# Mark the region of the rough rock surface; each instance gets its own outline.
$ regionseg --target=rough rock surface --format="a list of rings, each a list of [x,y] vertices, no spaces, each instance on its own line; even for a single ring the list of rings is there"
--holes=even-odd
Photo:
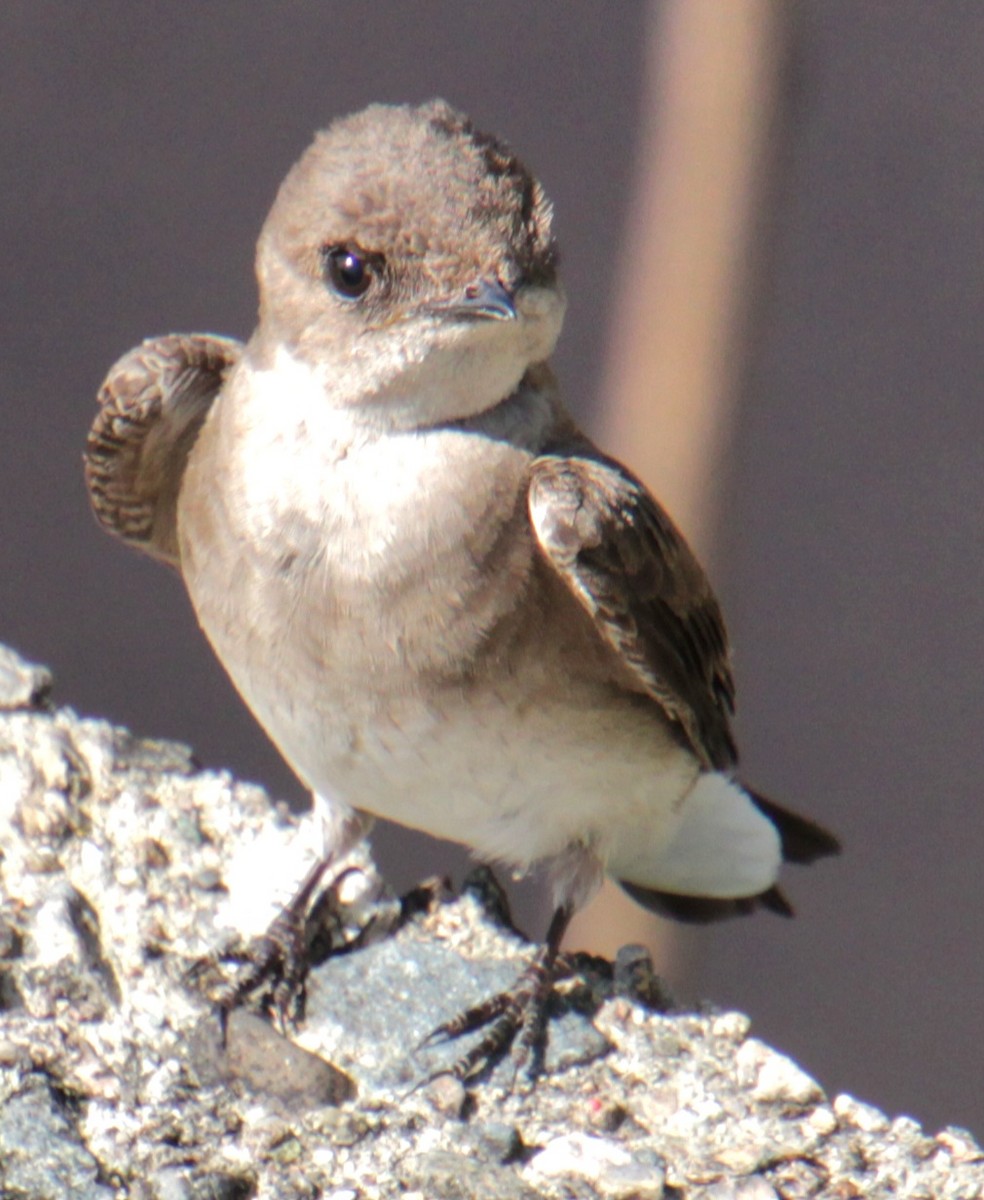
[[[894,1119],[845,1095],[831,1101],[795,1064],[750,1035],[746,1017],[732,1012],[662,1012],[644,960],[628,951],[614,967],[585,959],[565,986],[551,1030],[546,1074],[533,1090],[516,1080],[509,1061],[472,1088],[436,1071],[454,1059],[459,1046],[418,1046],[433,1025],[508,981],[531,948],[490,916],[477,891],[441,895],[403,923],[366,857],[354,860],[332,919],[343,937],[374,919],[366,948],[325,962],[311,976],[306,1021],[290,1041],[249,1011],[233,1014],[224,1047],[210,1006],[188,982],[188,967],[211,949],[260,930],[305,868],[306,825],[272,806],[260,788],[198,769],[184,746],[135,738],[125,730],[51,706],[49,674],[2,652],[0,670],[0,1197],[23,1200],[139,1198],[149,1200],[236,1200],[242,1198],[482,1197],[486,1200],[594,1197],[765,1200],[817,1197],[984,1198],[984,1153],[969,1134],[952,1128],[930,1137],[908,1118]]]

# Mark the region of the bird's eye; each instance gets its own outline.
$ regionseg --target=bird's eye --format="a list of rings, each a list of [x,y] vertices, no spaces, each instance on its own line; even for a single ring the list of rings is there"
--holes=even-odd
[[[373,266],[370,255],[355,246],[330,246],[323,251],[325,279],[333,290],[342,298],[352,300],[359,298],[368,290],[373,277]]]

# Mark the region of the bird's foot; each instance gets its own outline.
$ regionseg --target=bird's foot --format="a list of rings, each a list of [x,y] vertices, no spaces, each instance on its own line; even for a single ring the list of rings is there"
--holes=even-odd
[[[191,984],[208,996],[218,1012],[224,1036],[230,1013],[247,1003],[270,1017],[283,1033],[294,1029],[303,1021],[306,1003],[306,978],[311,967],[331,956],[347,953],[364,944],[373,922],[362,928],[356,936],[343,941],[337,930],[341,923],[338,919],[340,885],[356,867],[344,870],[318,895],[318,890],[331,863],[330,858],[316,862],[292,898],[263,934],[244,943],[238,942],[193,963],[186,976]]]
[[[219,1016],[224,1042],[229,1015],[246,1004],[266,1015],[284,1035],[298,1028],[305,1016],[307,978],[311,969],[330,959],[357,951],[371,941],[388,935],[450,894],[450,882],[437,878],[426,880],[395,902],[382,901],[370,875],[368,892],[356,884],[356,905],[343,886],[350,877],[366,873],[363,866],[347,866],[324,886],[323,881],[334,860],[328,857],[315,863],[292,898],[262,935],[246,940],[236,938],[211,954],[194,961],[184,976],[188,983],[211,1001]],[[364,907],[367,895],[370,901],[368,912]]]
[[[436,1028],[425,1040],[424,1044],[454,1040],[468,1033],[485,1028],[482,1038],[448,1069],[434,1073],[438,1075],[450,1074],[463,1082],[490,1072],[513,1046],[514,1081],[523,1069],[532,1082],[543,1070],[549,1010],[559,966],[566,972],[567,964],[558,962],[559,945],[570,918],[570,910],[562,908],[555,913],[545,942],[517,978],[513,986],[464,1011]]]

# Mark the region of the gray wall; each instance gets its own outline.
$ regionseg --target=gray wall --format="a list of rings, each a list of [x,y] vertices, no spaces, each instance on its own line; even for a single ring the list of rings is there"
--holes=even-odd
[[[891,1110],[984,1130],[979,1006],[984,984],[980,939],[984,854],[981,648],[984,637],[984,473],[982,201],[984,194],[984,8],[978,3],[826,0],[804,4],[793,79],[795,118],[773,230],[773,268],[760,314],[754,366],[733,450],[717,575],[736,645],[746,774],[765,790],[831,822],[848,846],[842,861],[789,880],[801,917],[791,924],[763,918],[713,933],[702,992],[747,1008],[759,1031],[801,1058],[831,1090],[849,1089]],[[229,765],[290,797],[299,789],[245,712],[198,634],[177,579],[105,539],[88,516],[79,460],[96,388],[109,363],[143,336],[177,329],[247,335],[253,322],[252,244],[278,182],[316,127],[369,101],[445,96],[509,139],[539,172],[556,203],[571,309],[558,363],[572,405],[587,422],[596,406],[608,298],[632,279],[616,277],[618,236],[632,174],[646,22],[641,3],[330,3],[170,5],[133,0],[78,5],[12,0],[0,6],[0,481],[0,638],[56,668],[59,699],[149,732],[190,740],[206,765]],[[446,851],[415,841],[421,857],[401,873],[406,834],[379,838],[399,880],[447,865]]]

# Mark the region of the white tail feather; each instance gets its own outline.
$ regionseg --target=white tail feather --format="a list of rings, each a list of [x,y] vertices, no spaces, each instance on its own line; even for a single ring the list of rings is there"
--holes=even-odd
[[[680,823],[672,839],[652,853],[638,836],[624,844],[616,843],[608,863],[609,874],[651,889],[679,894],[719,898],[736,898],[756,895],[770,888],[776,880],[782,860],[780,838],[775,826],[736,783],[719,773],[702,774],[684,800]]]

